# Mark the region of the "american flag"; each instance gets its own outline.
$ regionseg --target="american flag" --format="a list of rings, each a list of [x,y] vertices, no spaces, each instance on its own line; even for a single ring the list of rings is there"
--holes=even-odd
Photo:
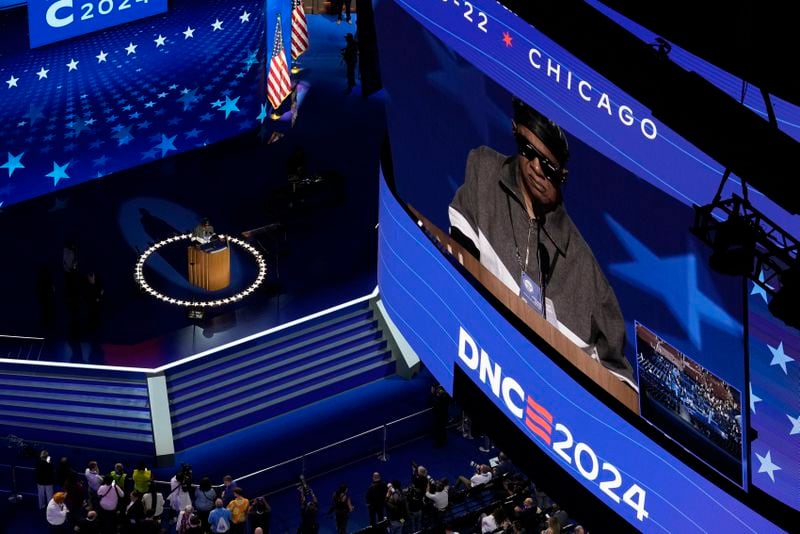
[[[267,94],[270,103],[274,109],[278,109],[285,98],[291,94],[291,84],[289,70],[284,51],[283,45],[280,15],[278,15],[275,30],[275,36],[267,80],[268,89]]]
[[[302,0],[293,0],[292,21],[291,44],[292,59],[295,60],[307,50],[309,45],[308,28]]]

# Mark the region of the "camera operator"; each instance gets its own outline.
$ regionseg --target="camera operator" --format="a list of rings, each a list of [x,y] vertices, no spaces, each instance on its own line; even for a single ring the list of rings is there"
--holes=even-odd
[[[305,479],[301,474],[298,487],[300,502],[301,523],[298,529],[298,534],[317,534],[319,531],[318,514],[318,501],[316,496],[310,486],[306,483]]]
[[[421,530],[424,502],[424,497],[429,485],[432,480],[429,476],[427,470],[424,466],[418,465],[412,459],[412,473],[411,484],[408,489],[407,496],[408,507],[412,533]]]
[[[396,480],[387,485],[387,491],[385,497],[385,502],[388,521],[389,519],[389,534],[402,534],[404,524],[409,516],[408,504],[405,495],[403,494],[400,482]]]
[[[433,513],[434,523],[437,527],[441,525],[449,503],[449,496],[446,488],[440,481],[431,481],[428,485],[425,496],[433,505]]]
[[[180,468],[170,481],[170,493],[167,498],[171,509],[171,522],[177,521],[177,516],[180,511],[192,504],[191,498],[192,486],[192,467],[188,464],[182,464]]]
[[[492,470],[487,464],[479,464],[473,461],[470,465],[475,469],[475,474],[468,478],[461,474],[453,487],[458,487],[460,483],[465,488],[472,488],[489,482],[492,478]]]

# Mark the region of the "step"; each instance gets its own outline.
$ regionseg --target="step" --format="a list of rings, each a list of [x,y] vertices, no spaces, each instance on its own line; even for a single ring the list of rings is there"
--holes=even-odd
[[[290,369],[279,375],[273,375],[254,383],[250,383],[221,393],[212,397],[207,397],[202,400],[203,408],[209,404],[218,406],[201,414],[189,415],[198,410],[196,404],[172,410],[173,426],[184,425],[200,418],[219,413],[241,405],[259,401],[268,396],[278,394],[304,384],[313,382],[318,378],[343,370],[375,357],[389,351],[385,350],[371,351],[365,355],[342,362],[273,386],[267,390],[263,388],[276,381],[298,373],[297,369]],[[220,404],[231,398],[237,399],[224,404]],[[256,391],[244,397],[239,396],[252,391]]]
[[[272,407],[271,412],[278,412],[268,417],[259,417],[258,421],[254,421],[249,424],[256,424],[323,399],[365,383],[371,382],[394,373],[394,363],[390,351],[386,351],[386,358],[377,362],[366,368],[360,368],[339,375],[334,379],[311,385],[275,399],[259,402],[255,399],[247,402],[258,402],[235,413],[181,430],[176,427],[174,436],[176,440],[186,438],[201,432],[208,432],[226,423],[241,419],[250,414],[264,411]],[[296,398],[296,402],[290,407],[285,405]],[[338,388],[332,388],[326,390],[331,384],[338,384]],[[235,430],[226,429],[225,433]],[[204,442],[208,439],[204,434]],[[335,393],[329,390],[335,389]]]
[[[395,374],[395,362],[391,361],[386,366],[373,369],[368,372],[341,380],[338,384],[342,389],[332,393],[330,388],[321,388],[311,391],[280,404],[273,405],[267,412],[268,417],[264,417],[261,413],[251,413],[235,419],[209,427],[202,431],[176,437],[175,442],[176,450],[181,451],[207,442],[222,436],[227,436],[239,431],[262,423],[270,419],[276,418],[300,409],[305,409],[319,402],[325,402],[330,399],[334,399],[337,395],[361,386],[380,381]]]
[[[6,400],[1,404],[6,408],[14,407],[22,409],[28,409],[32,411],[71,412],[81,414],[86,414],[86,406],[65,404],[58,402],[53,404],[13,400]],[[91,408],[92,415],[96,415],[125,418],[130,419],[150,420],[150,413],[149,409],[134,410],[106,408],[95,406]]]
[[[295,334],[290,339],[282,338],[237,350],[224,356],[218,355],[205,364],[195,366],[187,370],[169,373],[167,380],[170,393],[176,392],[204,381],[208,375],[218,371],[228,372],[269,360],[294,351],[306,349],[311,350],[314,346],[324,342],[328,339],[335,339],[365,328],[377,329],[377,321],[371,317],[365,318],[359,317],[358,321],[344,324],[336,322],[336,327],[324,331],[313,330]]]
[[[146,397],[142,398],[123,398],[65,394],[52,393],[50,400],[54,403],[70,403],[74,402],[87,404],[87,408],[99,404],[103,405],[124,406],[138,408],[147,408],[150,400]],[[35,391],[13,390],[0,389],[0,404],[6,400],[28,398],[43,401],[41,392]]]
[[[313,332],[319,334],[326,329],[335,325],[343,326],[349,321],[356,321],[371,319],[373,312],[366,306],[365,309],[352,310],[342,315],[337,315],[333,317],[325,316],[325,321],[321,323],[302,323],[300,330],[290,329],[290,334],[283,330],[230,348],[223,357],[219,352],[207,362],[199,364],[195,361],[188,363],[170,374],[168,380],[176,382],[187,376],[190,376],[216,366],[222,365],[253,353],[273,349],[280,348],[280,345],[289,343],[293,340],[307,336]]]
[[[146,384],[141,384],[124,386],[116,385],[103,385],[95,383],[77,383],[71,380],[54,377],[44,377],[40,380],[12,379],[0,377],[0,388],[29,390],[33,389],[40,390],[56,390],[60,392],[66,391],[75,392],[85,392],[95,393],[98,395],[123,395],[133,397],[148,397],[148,392]]]
[[[26,421],[32,424],[38,424],[38,421],[57,421],[65,426],[84,427],[90,427],[120,429],[144,432],[152,432],[152,426],[150,421],[144,422],[140,422],[124,420],[120,418],[102,418],[98,417],[59,415],[54,417],[54,414],[48,413],[22,412],[0,409],[0,419],[7,420]]]
[[[222,388],[245,382],[260,375],[269,375],[273,377],[287,373],[295,373],[310,368],[323,365],[383,342],[382,338],[374,338],[355,345],[351,345],[342,350],[334,352],[326,351],[324,356],[313,353],[309,354],[305,353],[261,367],[257,367],[251,371],[220,381],[216,381],[209,385],[192,391],[183,395],[172,397],[171,402],[174,410],[180,405],[193,398],[218,391]],[[288,368],[284,373],[274,373],[281,368]]]
[[[39,424],[27,422],[12,421],[4,418],[0,418],[0,426],[7,426],[13,428],[27,428],[50,432],[50,442],[55,436],[51,433],[61,433],[81,435],[88,437],[108,439],[116,439],[120,440],[144,442],[152,443],[152,432],[140,433],[142,432],[126,432],[109,430],[104,428],[87,427],[79,428],[66,425],[50,424]]]

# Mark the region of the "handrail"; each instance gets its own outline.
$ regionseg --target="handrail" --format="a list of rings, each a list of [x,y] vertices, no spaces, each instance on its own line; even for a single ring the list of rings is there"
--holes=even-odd
[[[432,411],[432,408],[426,408],[419,411],[388,422],[330,444],[283,461],[244,475],[232,479],[238,482],[298,461],[302,461],[306,457],[340,445],[347,442],[377,431],[387,427],[423,414]],[[166,481],[153,479],[152,482],[156,484],[170,484],[170,481]],[[386,441],[384,438],[383,449],[383,455],[385,455],[386,449]],[[219,488],[224,485],[218,484],[211,487]],[[193,484],[194,488],[199,485]],[[33,468],[24,468],[28,470]]]
[[[134,372],[148,374],[157,374],[215,353],[261,337],[269,335],[353,305],[375,298],[380,293],[377,285],[371,293],[297,319],[204,351],[186,357],[176,361],[155,368],[120,366],[112,366],[66,362],[21,360],[0,358],[0,363],[7,363],[19,365],[34,365],[46,367],[59,367],[77,369]]]

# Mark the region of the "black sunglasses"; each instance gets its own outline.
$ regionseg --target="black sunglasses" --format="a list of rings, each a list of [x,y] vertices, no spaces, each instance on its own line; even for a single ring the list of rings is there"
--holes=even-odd
[[[552,182],[561,185],[566,181],[566,172],[553,164],[550,160],[534,147],[525,137],[518,133],[514,133],[518,147],[519,154],[531,161],[535,158],[539,160],[540,166],[546,178]]]

